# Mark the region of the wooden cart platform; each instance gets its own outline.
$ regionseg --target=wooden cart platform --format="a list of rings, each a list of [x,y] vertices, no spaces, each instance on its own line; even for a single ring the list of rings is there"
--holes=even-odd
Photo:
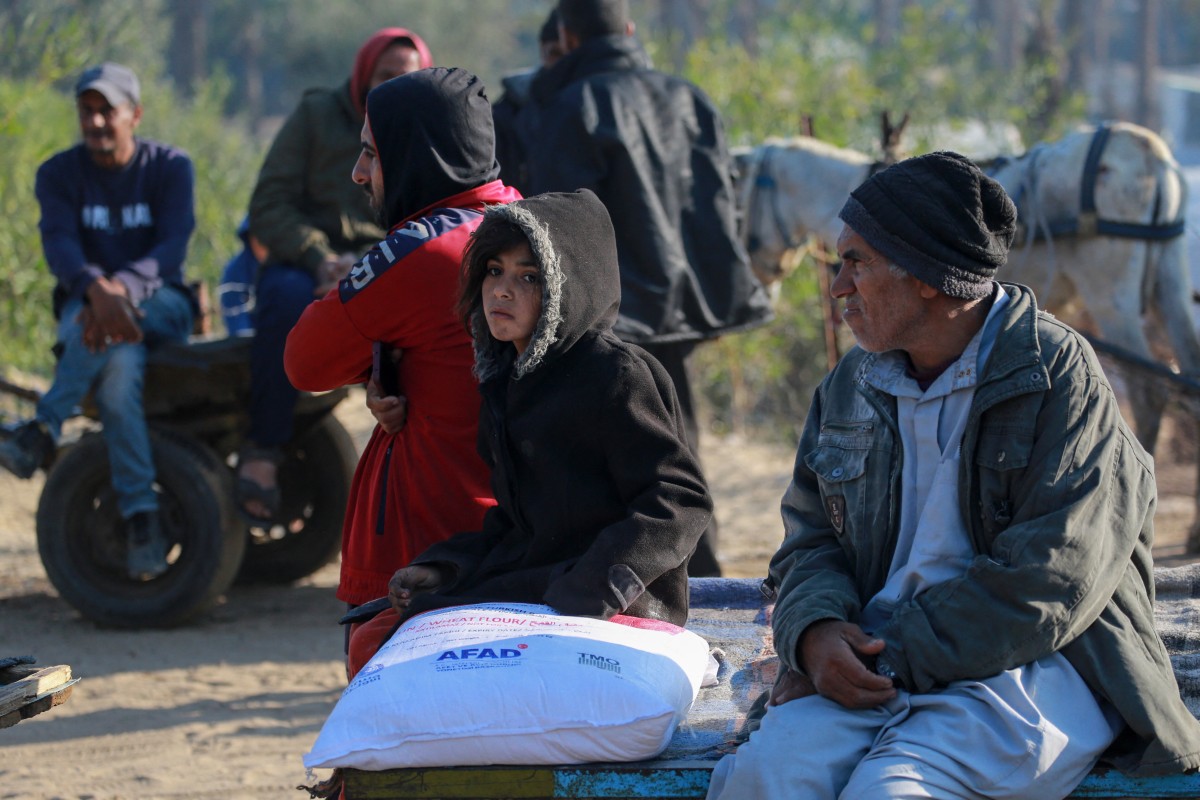
[[[479,800],[551,798],[598,799],[704,798],[713,765],[745,735],[745,723],[753,701],[774,682],[778,663],[774,653],[769,620],[772,607],[758,590],[759,580],[704,578],[691,580],[691,610],[688,627],[708,640],[720,664],[717,685],[702,689],[686,720],[658,759],[646,762],[547,766],[442,767],[369,771],[346,769],[343,774],[346,800],[397,800],[401,798]],[[1156,569],[1156,622],[1173,661],[1184,700],[1195,715],[1200,712],[1200,564],[1183,567]],[[1070,798],[1200,798],[1200,774],[1131,778],[1113,770],[1099,769],[1087,777]]]

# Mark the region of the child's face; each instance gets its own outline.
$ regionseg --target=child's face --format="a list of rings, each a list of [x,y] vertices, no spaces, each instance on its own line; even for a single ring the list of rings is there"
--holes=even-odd
[[[498,340],[512,342],[519,355],[523,354],[529,343],[541,313],[542,303],[542,286],[540,272],[527,241],[502,252],[488,260],[482,287],[482,305],[491,335]]]

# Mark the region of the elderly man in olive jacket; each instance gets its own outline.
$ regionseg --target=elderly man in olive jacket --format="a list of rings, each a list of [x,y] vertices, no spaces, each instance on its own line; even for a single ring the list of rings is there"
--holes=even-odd
[[[1151,551],[1156,494],[1153,464],[1126,426],[1094,352],[1077,333],[1039,310],[1028,288],[993,281],[1015,233],[1016,209],[1001,187],[956,153],[937,153],[899,163],[856,188],[841,212],[840,270],[832,289],[858,342],[816,391],[783,507],[785,542],[772,561],[767,586],[778,593],[772,623],[784,671],[757,732],[715,768],[709,798],[1062,798],[1103,758],[1131,773],[1151,775],[1200,767],[1200,727],[1183,704],[1165,648],[1154,631]]]

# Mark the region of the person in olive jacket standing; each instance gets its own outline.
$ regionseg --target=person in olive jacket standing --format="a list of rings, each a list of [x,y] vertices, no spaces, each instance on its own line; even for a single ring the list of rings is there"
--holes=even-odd
[[[432,57],[421,38],[405,28],[393,27],[378,30],[358,50],[350,78],[339,87],[308,89],[277,135],[265,159],[249,204],[249,233],[269,253],[256,285],[255,336],[251,349],[250,445],[241,452],[237,484],[239,508],[253,521],[271,522],[282,500],[275,476],[284,446],[292,436],[296,394],[283,369],[283,352],[287,335],[308,304],[327,293],[365,251],[384,237],[385,231],[361,189],[348,178],[358,157],[367,92],[390,78],[432,66]]]
[[[616,229],[621,285],[621,310],[613,330],[620,338],[644,347],[669,371],[678,395],[690,445],[696,451],[699,435],[687,372],[687,360],[699,341],[755,327],[772,319],[768,296],[753,274],[737,232],[731,161],[721,120],[710,100],[695,86],[681,78],[656,71],[634,34],[626,0],[559,0],[560,38],[566,55],[535,77],[525,127],[530,193],[592,189],[608,209]],[[688,567],[692,576],[719,575],[715,517]]]

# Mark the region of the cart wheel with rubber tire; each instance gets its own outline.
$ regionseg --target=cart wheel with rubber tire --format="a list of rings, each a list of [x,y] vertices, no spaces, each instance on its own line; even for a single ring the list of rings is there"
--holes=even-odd
[[[45,483],[36,514],[37,539],[40,557],[50,580],[61,596],[84,616],[100,624],[122,627],[166,627],[181,624],[210,609],[234,582],[246,547],[245,533],[234,528],[228,470],[209,448],[180,434],[150,430],[162,529],[168,540],[167,571],[149,580],[132,579],[126,572],[126,528],[117,508],[105,440],[101,433],[88,433],[60,455]]]

